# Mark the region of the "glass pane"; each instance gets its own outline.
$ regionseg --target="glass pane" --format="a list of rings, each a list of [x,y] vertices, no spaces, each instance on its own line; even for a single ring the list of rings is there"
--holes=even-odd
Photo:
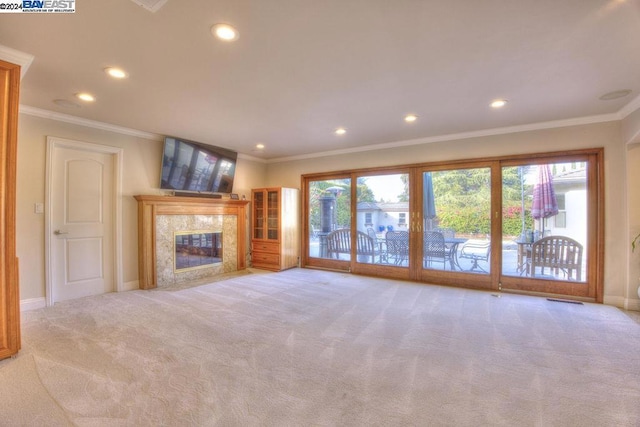
[[[485,275],[489,272],[491,220],[490,216],[491,200],[491,174],[489,168],[475,168],[441,171],[424,172],[422,176],[424,233],[423,234],[423,265],[424,269],[447,270],[456,270]]]
[[[587,215],[587,162],[582,162],[539,164],[503,168],[503,257],[502,274],[507,275],[539,278],[549,280],[568,280],[584,282],[586,273]]]
[[[308,220],[310,233],[309,240],[309,257],[338,259],[343,260],[350,260],[350,249],[347,245],[349,241],[348,234],[350,229],[351,203],[350,195],[351,179],[338,179],[334,180],[309,181],[309,216]],[[328,242],[328,238],[333,239]]]
[[[269,191],[267,195],[267,238],[270,240],[278,240],[278,233],[279,221],[278,216],[279,210],[278,191]]]
[[[254,198],[253,202],[254,206],[254,219],[253,217],[254,225],[254,238],[259,239],[264,239],[264,196],[263,192],[255,192],[253,196]]]
[[[356,226],[358,234],[357,238],[358,250],[357,248],[358,262],[390,265],[408,267],[409,263],[409,238],[408,227],[409,205],[409,174],[392,174],[390,175],[365,176],[357,178],[357,211]]]

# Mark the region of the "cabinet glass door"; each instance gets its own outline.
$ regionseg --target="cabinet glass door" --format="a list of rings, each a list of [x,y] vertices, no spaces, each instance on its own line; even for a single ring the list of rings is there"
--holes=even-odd
[[[253,226],[254,233],[253,238],[258,239],[263,239],[265,235],[264,230],[264,221],[265,217],[264,206],[265,206],[264,199],[264,192],[256,192],[253,194],[254,212],[254,218],[253,216],[254,228]]]
[[[272,240],[278,240],[279,222],[279,198],[278,191],[268,191],[267,196],[267,239]]]

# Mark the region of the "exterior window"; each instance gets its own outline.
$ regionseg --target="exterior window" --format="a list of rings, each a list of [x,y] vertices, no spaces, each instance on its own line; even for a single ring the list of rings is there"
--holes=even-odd
[[[372,213],[365,213],[365,226],[371,226],[373,225],[372,218]]]
[[[406,221],[406,213],[399,213],[398,225],[402,227],[406,227],[407,222]]]

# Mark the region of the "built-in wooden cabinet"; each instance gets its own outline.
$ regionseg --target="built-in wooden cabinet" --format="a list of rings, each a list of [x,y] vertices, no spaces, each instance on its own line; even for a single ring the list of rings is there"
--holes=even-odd
[[[276,271],[298,266],[300,253],[299,214],[299,189],[275,187],[273,188],[261,188],[252,190],[252,237],[251,241],[252,253],[252,267]]]
[[[0,60],[0,249],[0,360],[16,354],[20,348],[20,323],[19,298],[18,260],[16,256],[16,234],[15,229],[16,211],[16,163],[18,108],[19,102],[20,66],[5,62]]]

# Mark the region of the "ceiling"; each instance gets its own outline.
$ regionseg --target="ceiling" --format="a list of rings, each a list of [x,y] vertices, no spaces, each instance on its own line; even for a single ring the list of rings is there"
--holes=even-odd
[[[62,114],[159,135],[171,135],[232,149],[257,158],[272,159],[304,156],[335,150],[356,150],[375,145],[619,113],[624,107],[638,102],[640,91],[640,0],[268,0],[167,0],[155,13],[128,0],[91,1],[77,0],[74,14],[0,14],[0,44],[35,57],[22,81],[21,105],[28,109]],[[241,32],[238,41],[223,42],[211,36],[210,27],[219,22],[231,23]],[[112,80],[102,70],[109,66],[123,67],[130,75],[126,80]],[[612,100],[599,100],[604,93],[632,89],[631,95]],[[87,105],[73,96],[84,90],[95,94],[96,101]],[[492,109],[488,104],[499,97],[509,101],[503,109]],[[62,99],[76,103],[79,107],[62,107],[52,101]],[[411,125],[402,119],[410,112],[419,118]],[[344,136],[333,133],[338,126],[348,129]],[[258,143],[266,145],[264,150],[255,150]]]

